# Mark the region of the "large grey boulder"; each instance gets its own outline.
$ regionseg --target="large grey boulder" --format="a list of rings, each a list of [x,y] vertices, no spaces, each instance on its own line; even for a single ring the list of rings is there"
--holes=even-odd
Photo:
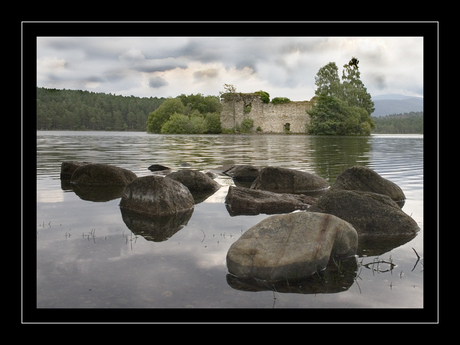
[[[412,235],[420,230],[416,222],[411,217],[401,210],[397,203],[388,196],[380,194],[360,191],[338,190],[330,190],[318,199],[317,203],[311,207],[313,210],[334,215],[352,224],[360,236],[360,242],[362,237],[373,236],[378,236],[382,238],[399,235]]]
[[[241,187],[230,186],[225,201],[226,207],[231,216],[242,215],[256,215],[262,213],[269,214],[288,213],[297,210],[306,210],[318,200],[314,197],[306,196],[302,194],[282,194],[259,190],[257,190]]]
[[[304,193],[308,193],[322,191],[328,188],[329,186],[328,182],[324,179],[316,175],[307,172],[277,167],[266,167],[261,170],[257,178],[251,186],[252,189],[256,189],[269,191],[277,193],[291,193],[295,194]]]
[[[334,183],[331,187],[331,190],[353,190],[377,193],[389,196],[393,200],[401,207],[405,204],[405,194],[399,186],[389,180],[382,177],[374,171],[364,166],[354,166],[344,171],[338,175]]]
[[[106,186],[122,186],[126,185],[137,178],[136,174],[129,170],[114,166],[105,164],[86,164],[77,168],[73,173],[70,180],[70,183],[81,186],[87,185]]]
[[[159,216],[170,215],[188,211],[194,206],[194,199],[188,188],[178,181],[164,177],[152,175],[138,178],[125,187],[120,203],[120,208],[125,209],[138,214],[153,216]]]
[[[293,280],[300,279],[311,275],[326,268],[331,257],[337,259],[353,256],[356,252],[358,241],[358,236],[355,229],[347,222],[332,215],[310,212],[297,212],[292,214],[271,216],[257,224],[248,230],[235,242],[231,246],[227,254],[227,265],[229,273],[243,279],[249,279],[253,278],[268,281]]]

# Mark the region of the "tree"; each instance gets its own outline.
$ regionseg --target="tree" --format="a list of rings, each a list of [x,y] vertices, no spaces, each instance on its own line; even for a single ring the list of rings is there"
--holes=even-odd
[[[329,62],[328,64],[320,68],[315,77],[315,84],[317,87],[315,94],[318,96],[323,95],[330,96],[341,97],[343,92],[338,74],[338,70],[337,65],[333,62]]]
[[[192,128],[189,117],[185,115],[177,113],[175,113],[161,126],[161,134],[187,134],[191,132]]]
[[[205,117],[205,123],[206,133],[213,134],[218,134],[222,132],[221,122],[220,121],[220,117],[218,113],[207,113]]]
[[[360,61],[354,57],[348,63],[343,66],[344,69],[342,74],[344,99],[352,106],[358,106],[366,109],[369,115],[372,114],[375,109],[374,104],[371,99],[371,95],[367,91],[364,85],[360,79],[360,73],[358,65]]]
[[[188,95],[182,94],[176,98],[180,99],[184,106],[186,106],[186,114],[189,115],[192,110],[196,110],[202,114],[208,113],[219,112],[220,114],[221,109],[221,105],[219,97],[215,96],[204,96],[200,93],[196,94],[197,95],[192,94]]]
[[[147,131],[150,133],[161,133],[162,126],[168,121],[171,116],[176,113],[181,114],[185,113],[185,107],[182,102],[178,99],[169,98],[156,110],[149,114],[147,122]]]
[[[316,103],[308,113],[311,119],[307,129],[310,134],[325,135],[370,135],[371,131],[375,126],[373,119],[370,115],[374,110],[374,105],[369,94],[360,79],[360,74],[358,66],[359,60],[354,57],[344,67],[342,78],[343,83],[340,83],[337,67],[335,63],[331,62],[324,66],[319,70],[315,79],[315,83],[317,87],[315,93],[318,97]]]

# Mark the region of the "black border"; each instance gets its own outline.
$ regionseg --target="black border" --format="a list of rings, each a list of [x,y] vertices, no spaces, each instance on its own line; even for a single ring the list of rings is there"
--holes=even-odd
[[[22,198],[23,202],[21,245],[21,322],[25,324],[34,323],[215,323],[424,323],[439,323],[439,308],[438,235],[439,231],[438,212],[438,177],[439,64],[439,22],[249,22],[59,22],[21,22],[22,110],[21,125],[23,144],[22,168],[23,180]],[[300,310],[282,309],[271,310],[259,309],[45,309],[36,309],[36,238],[27,234],[36,226],[36,218],[31,215],[36,213],[36,175],[29,172],[36,156],[36,123],[35,115],[36,83],[36,40],[37,36],[335,36],[424,36],[424,42],[424,201],[424,297],[424,309],[304,309]]]

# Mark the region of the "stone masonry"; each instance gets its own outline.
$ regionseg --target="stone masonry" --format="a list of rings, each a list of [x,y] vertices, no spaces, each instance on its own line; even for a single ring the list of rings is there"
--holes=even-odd
[[[250,93],[238,93],[230,94],[228,93],[221,96],[222,109],[220,119],[223,128],[228,129],[234,128],[236,124],[240,124],[246,118],[253,119],[254,131],[259,127],[263,133],[283,133],[287,132],[294,133],[306,133],[306,124],[310,122],[310,118],[306,111],[311,110],[315,96],[309,101],[292,101],[288,103],[275,104],[271,103],[264,103],[258,94]]]

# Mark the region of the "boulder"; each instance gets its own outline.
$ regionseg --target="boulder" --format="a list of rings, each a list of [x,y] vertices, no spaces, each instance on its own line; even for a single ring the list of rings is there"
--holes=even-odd
[[[65,161],[61,163],[61,169],[60,178],[63,179],[70,179],[74,171],[78,168],[85,165],[90,164],[89,162],[69,161]]]
[[[352,224],[358,233],[361,243],[362,237],[373,236],[378,236],[382,238],[390,236],[401,236],[412,235],[420,230],[416,222],[409,216],[405,212],[401,210],[397,203],[388,196],[375,193],[358,191],[338,190],[330,190],[318,199],[317,203],[311,207],[315,211],[322,212],[334,215]]]
[[[277,167],[266,167],[261,170],[257,178],[251,186],[252,189],[256,189],[269,191],[277,193],[294,193],[292,194],[309,193],[323,191],[329,187],[328,181],[316,175],[307,172]]]
[[[194,206],[194,199],[188,188],[178,181],[164,177],[152,175],[150,176],[140,177],[133,181],[125,187],[120,203],[120,208],[128,210],[137,214],[161,216],[176,214],[188,211]]]
[[[210,177],[203,173],[195,170],[187,169],[182,169],[178,171],[168,174],[167,178],[175,180],[185,185],[191,192],[214,191],[218,190],[222,186]]]
[[[250,165],[234,165],[232,168],[225,171],[225,174],[233,178],[233,180],[240,182],[253,182],[259,175],[260,168]]]
[[[354,166],[344,171],[338,175],[333,185],[331,186],[331,190],[353,190],[377,193],[389,196],[393,200],[402,208],[405,202],[405,196],[401,188],[394,183],[382,177],[374,171],[364,166]]]
[[[268,214],[287,213],[297,210],[306,210],[318,200],[312,197],[299,194],[282,194],[240,187],[230,186],[225,201],[226,207],[231,216],[240,215],[256,215],[262,213]]]
[[[239,278],[246,279],[256,279],[274,282],[284,280],[297,280],[311,275],[326,268],[331,258],[339,259],[355,255],[358,243],[358,236],[355,229],[347,222],[332,215],[310,212],[297,212],[292,214],[271,216],[265,219],[248,230],[235,242],[231,246],[227,254],[227,265],[229,273]]]
[[[86,164],[76,169],[72,175],[70,182],[76,185],[86,185],[109,186],[122,186],[126,185],[137,178],[136,174],[129,170],[114,166],[105,164]]]

